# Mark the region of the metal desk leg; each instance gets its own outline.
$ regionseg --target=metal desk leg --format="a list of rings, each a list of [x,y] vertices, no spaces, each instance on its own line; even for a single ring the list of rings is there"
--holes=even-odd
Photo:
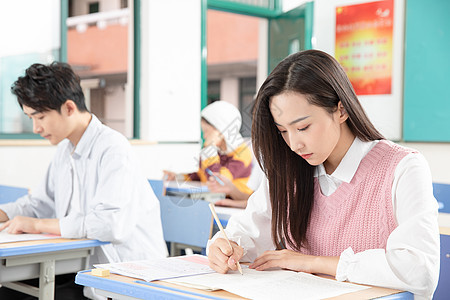
[[[41,262],[40,265],[39,289],[39,300],[54,300],[55,284],[55,260],[46,260],[48,261]]]

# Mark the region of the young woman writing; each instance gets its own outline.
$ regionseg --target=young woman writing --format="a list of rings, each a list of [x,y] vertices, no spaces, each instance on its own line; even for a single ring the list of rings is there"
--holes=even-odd
[[[250,198],[244,214],[230,218],[226,231],[234,249],[218,234],[209,242],[208,253],[211,267],[221,273],[236,269],[236,260],[251,261],[250,267],[259,270],[277,267],[298,271],[333,275],[338,280],[400,289],[413,292],[417,298],[431,298],[438,282],[439,270],[439,232],[437,218],[437,203],[433,196],[431,175],[425,158],[415,150],[402,147],[384,139],[367,117],[343,69],[333,57],[321,51],[309,50],[290,55],[276,67],[259,90],[253,117],[252,134],[254,151],[266,176],[266,180]]]

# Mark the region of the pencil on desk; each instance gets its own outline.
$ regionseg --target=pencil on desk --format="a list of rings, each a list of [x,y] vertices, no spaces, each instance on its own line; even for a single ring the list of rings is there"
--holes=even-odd
[[[233,248],[230,241],[227,236],[223,227],[218,216],[215,211],[215,207],[213,203],[209,203],[209,207],[214,218],[221,232],[225,238],[232,250],[233,250]],[[237,267],[241,275],[243,275],[243,272],[241,267],[239,261],[236,262],[237,266]]]

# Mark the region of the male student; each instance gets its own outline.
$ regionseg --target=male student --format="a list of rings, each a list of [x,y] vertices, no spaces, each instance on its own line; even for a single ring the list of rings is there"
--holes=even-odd
[[[16,202],[0,205],[0,222],[6,222],[0,229],[5,229],[11,233],[45,233],[58,234],[65,238],[88,238],[111,242],[96,251],[95,257],[91,257],[91,263],[99,263],[146,259],[167,256],[167,251],[162,232],[159,203],[147,180],[139,171],[138,164],[127,139],[119,133],[104,125],[92,114],[87,110],[79,79],[68,64],[55,62],[50,65],[34,64],[27,69],[25,75],[17,80],[11,88],[24,112],[33,122],[33,131],[57,146],[56,153],[41,184],[35,189],[31,195],[20,198]]]

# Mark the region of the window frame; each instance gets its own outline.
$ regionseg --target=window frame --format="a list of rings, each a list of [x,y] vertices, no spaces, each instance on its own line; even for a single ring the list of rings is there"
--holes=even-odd
[[[140,51],[141,43],[140,36],[141,32],[140,23],[140,0],[133,0],[131,4],[134,7],[130,8],[132,22],[129,23],[133,25],[133,66],[129,66],[133,74],[134,81],[133,84],[133,125],[132,123],[133,133],[131,139],[139,139],[141,134],[140,125],[140,74],[141,70],[140,66],[141,62],[141,49]],[[59,60],[66,63],[68,59],[67,54],[67,31],[68,29],[66,21],[69,16],[69,0],[60,0],[60,41]],[[36,134],[32,133],[0,133],[0,140],[43,140],[43,138]]]

